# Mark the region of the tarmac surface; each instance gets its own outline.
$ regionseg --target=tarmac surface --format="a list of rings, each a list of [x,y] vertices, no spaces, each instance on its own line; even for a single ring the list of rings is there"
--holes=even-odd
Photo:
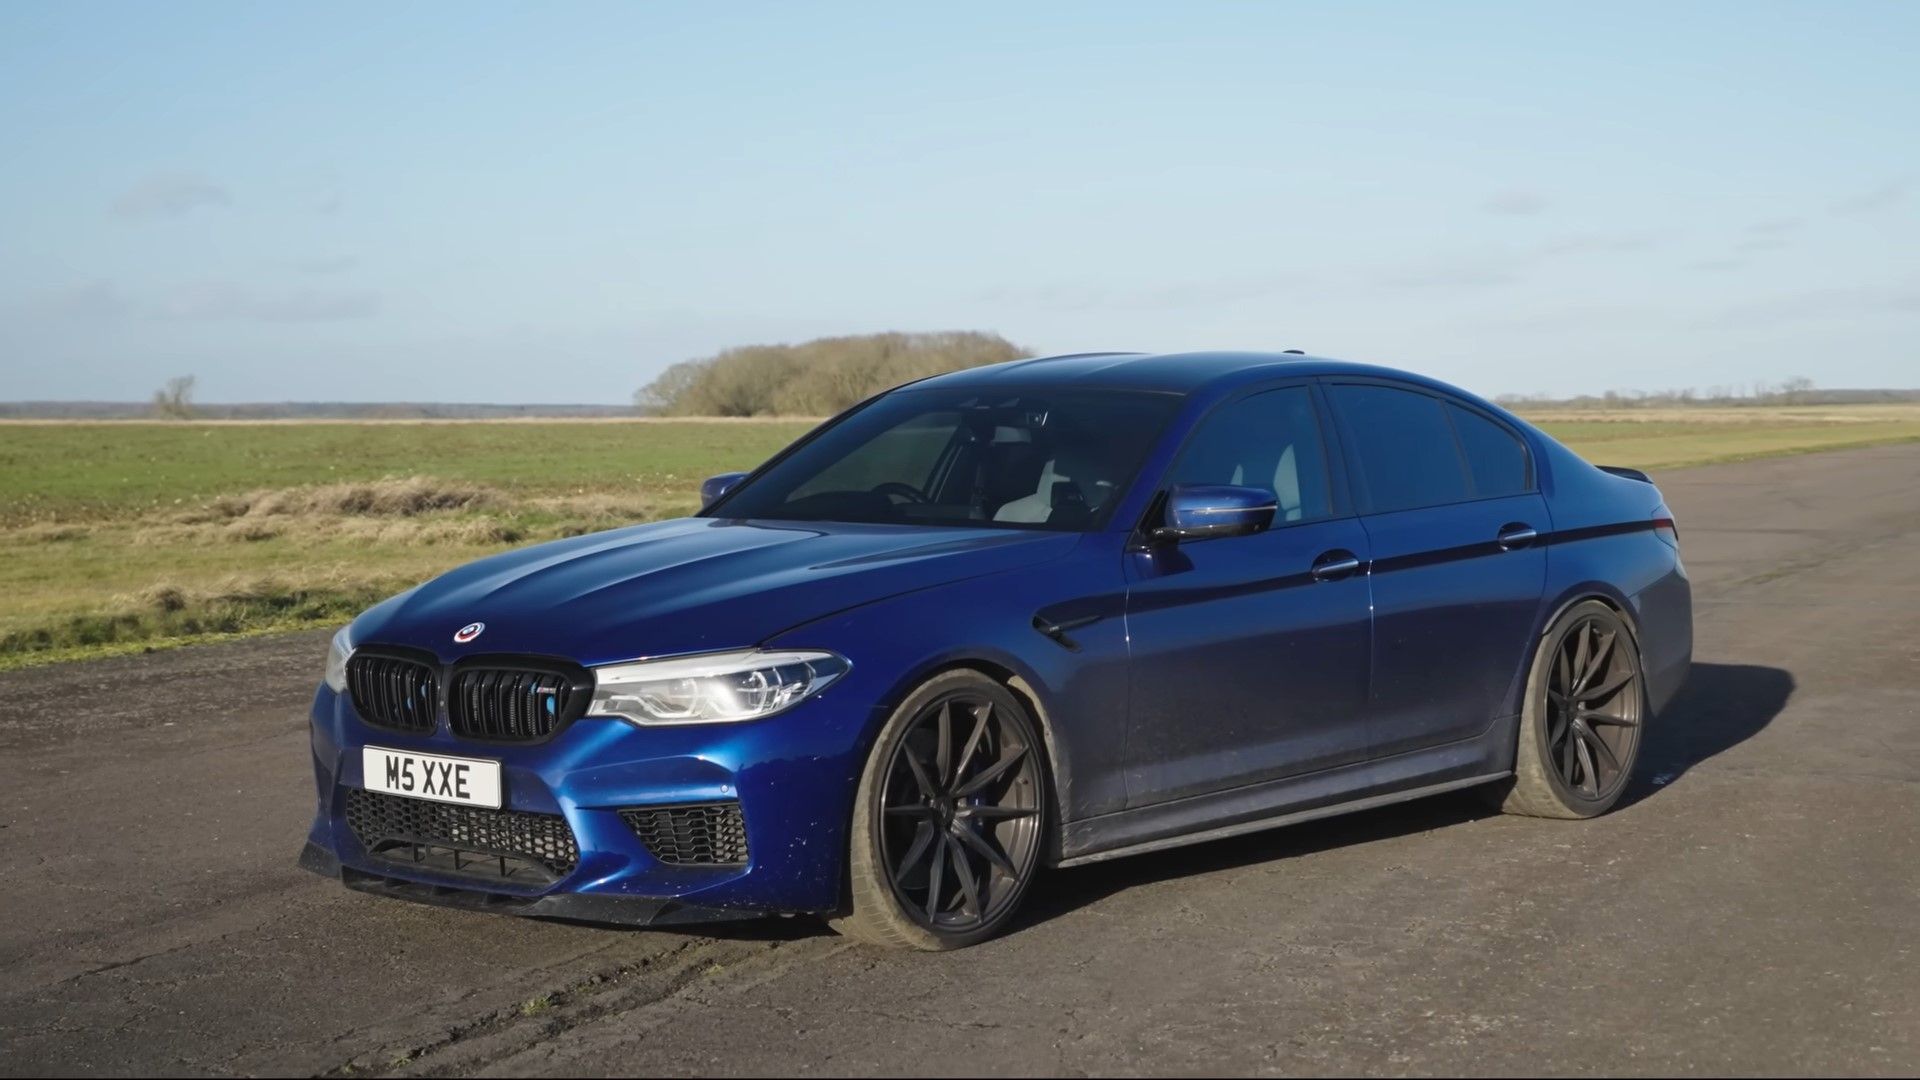
[[[959,954],[899,954],[852,945],[810,919],[765,920],[698,932],[606,929],[433,908],[353,893],[293,866],[314,806],[304,721],[327,635],[309,633],[0,674],[0,1074],[1143,1074],[1356,1073],[1915,1074],[1920,1060],[1920,446],[1904,445],[1676,471],[1656,476],[1676,512],[1696,595],[1696,670],[1678,701],[1651,726],[1633,787],[1619,810],[1586,823],[1492,816],[1469,796],[1450,796],[1045,876],[1012,934]]]

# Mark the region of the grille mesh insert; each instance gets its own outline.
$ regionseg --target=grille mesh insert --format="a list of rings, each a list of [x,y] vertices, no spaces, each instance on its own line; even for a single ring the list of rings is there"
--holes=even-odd
[[[563,816],[442,804],[354,788],[346,794],[346,821],[367,853],[398,862],[415,863],[475,876],[546,882],[560,879],[572,871],[580,859],[577,841]]]
[[[659,862],[678,865],[739,865],[748,862],[747,838],[738,802],[707,805],[643,807],[621,810],[620,816]]]

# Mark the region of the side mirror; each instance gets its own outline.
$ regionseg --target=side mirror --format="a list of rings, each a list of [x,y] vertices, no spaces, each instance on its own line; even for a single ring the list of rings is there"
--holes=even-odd
[[[710,477],[701,483],[700,494],[702,507],[710,506],[739,483],[749,473],[743,472],[729,472]]]
[[[1226,485],[1176,485],[1168,493],[1165,504],[1164,524],[1153,530],[1150,539],[1157,543],[1174,543],[1252,534],[1265,530],[1270,524],[1277,509],[1277,498],[1272,491],[1261,488]]]

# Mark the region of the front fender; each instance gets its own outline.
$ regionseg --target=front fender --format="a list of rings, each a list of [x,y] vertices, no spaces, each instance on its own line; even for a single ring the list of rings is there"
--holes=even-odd
[[[1089,534],[1069,557],[1051,563],[896,596],[796,627],[767,642],[769,647],[830,648],[853,661],[843,696],[873,703],[862,745],[870,747],[892,709],[933,673],[959,666],[975,666],[1005,680],[1034,703],[1048,750],[1059,819],[1068,821],[1125,807],[1127,652],[1120,535]],[[1036,615],[1055,627],[1061,610],[1074,611],[1071,627],[1051,635],[1036,627]]]

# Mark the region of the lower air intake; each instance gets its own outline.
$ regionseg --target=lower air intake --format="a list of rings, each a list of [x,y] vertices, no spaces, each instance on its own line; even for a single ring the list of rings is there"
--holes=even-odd
[[[657,860],[663,863],[677,865],[744,865],[748,860],[747,839],[739,803],[645,807],[621,810],[620,816]]]
[[[578,844],[563,816],[441,804],[354,788],[346,792],[346,822],[367,853],[382,860],[471,877],[509,881],[519,884],[547,884],[565,877],[579,862]]]

